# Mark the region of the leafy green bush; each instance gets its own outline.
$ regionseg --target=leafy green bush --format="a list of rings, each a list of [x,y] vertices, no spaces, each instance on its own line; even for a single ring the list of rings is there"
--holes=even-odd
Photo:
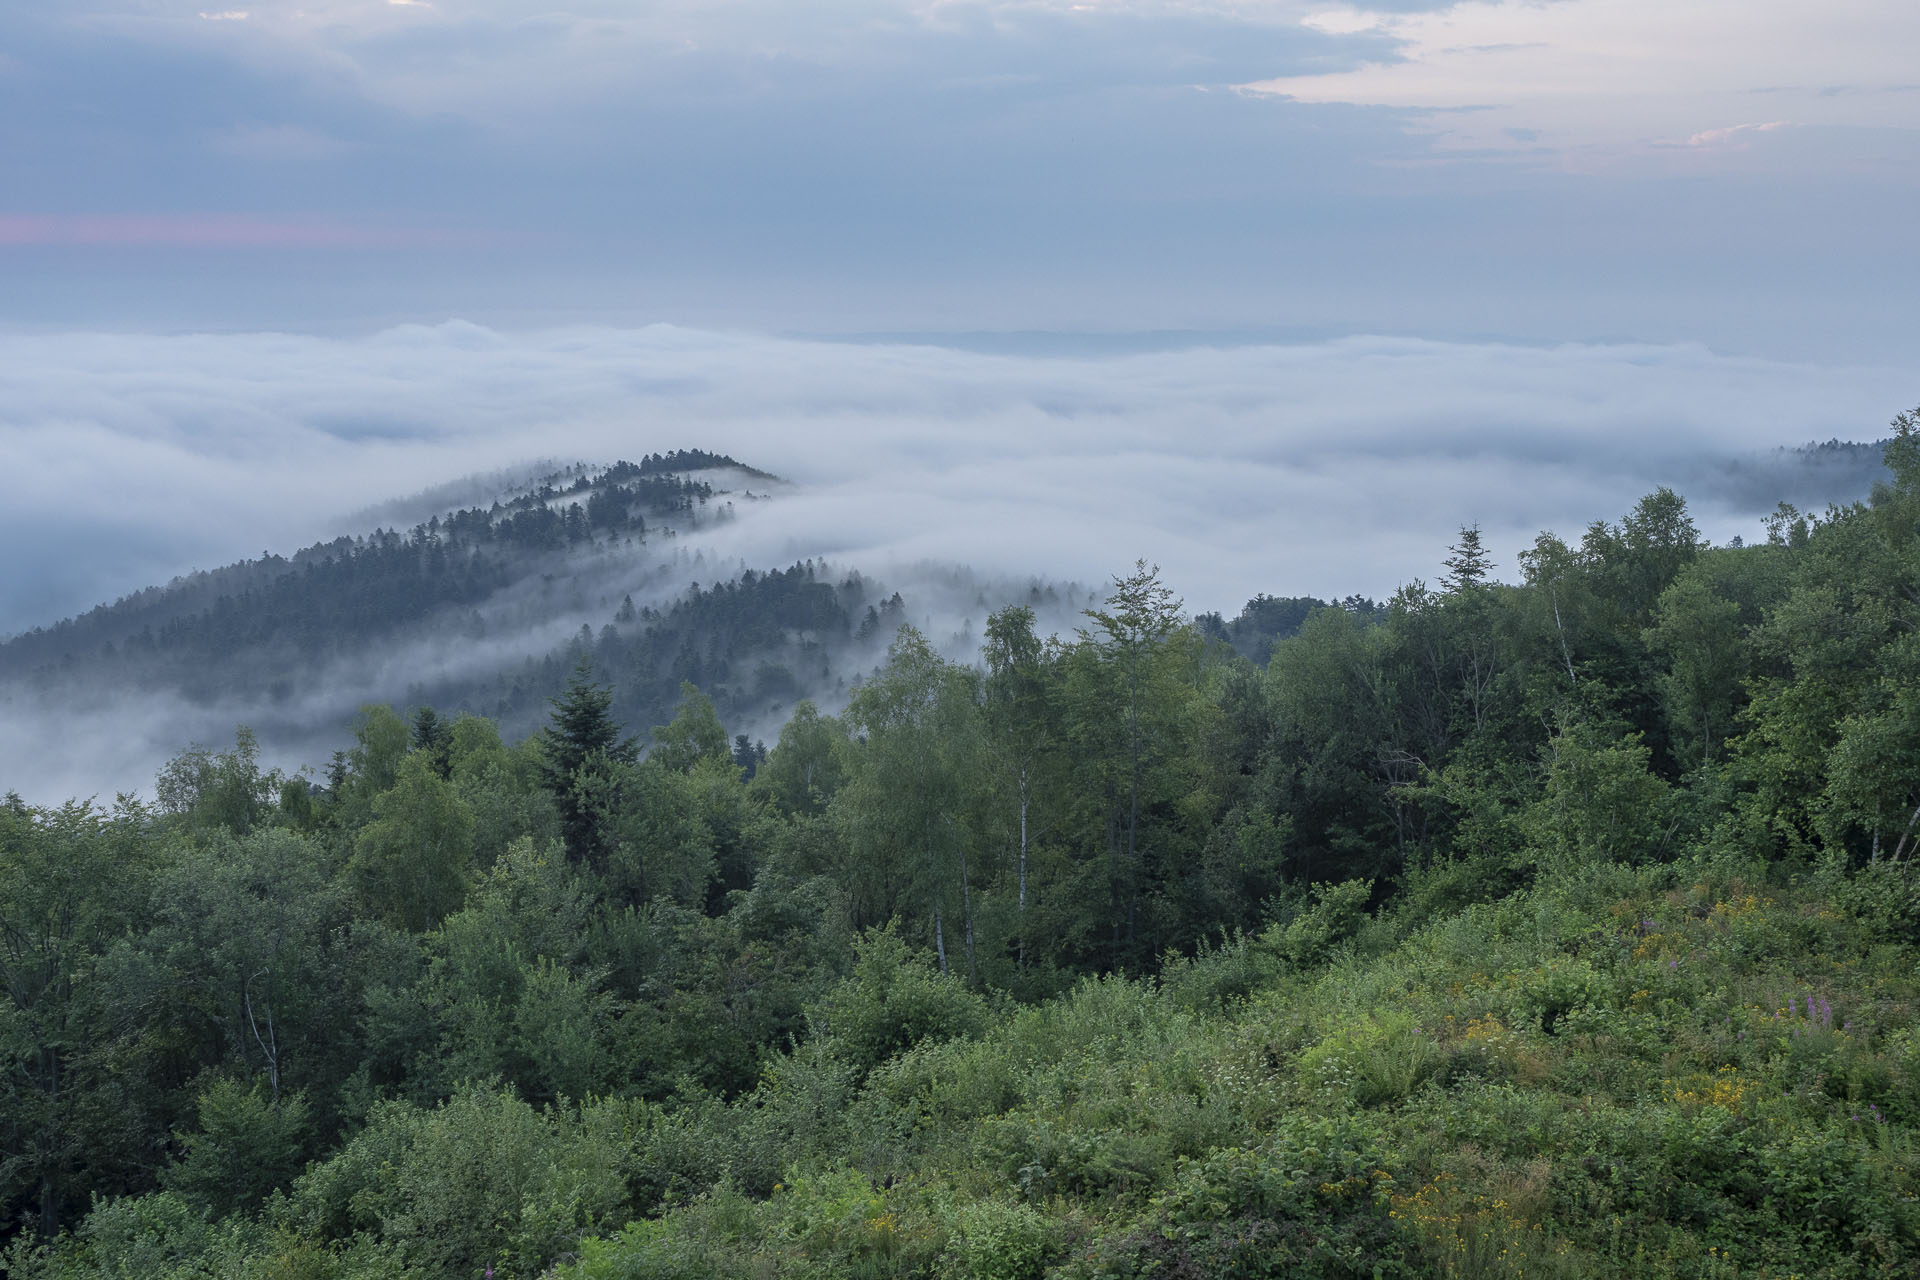
[[[857,943],[854,974],[833,990],[817,1007],[816,1016],[838,1053],[858,1068],[866,1071],[918,1042],[976,1035],[988,1021],[987,1004],[956,978],[942,975],[915,957],[893,929],[873,931]]]
[[[294,1093],[275,1104],[257,1082],[249,1087],[232,1080],[216,1081],[198,1100],[199,1130],[182,1137],[183,1154],[178,1162],[161,1173],[161,1184],[214,1218],[254,1208],[274,1189],[288,1184],[303,1165],[309,1113],[303,1096]]]
[[[1219,1280],[1362,1280],[1406,1275],[1404,1245],[1390,1220],[1391,1173],[1384,1167],[1387,1157],[1375,1134],[1350,1117],[1295,1114],[1259,1148],[1226,1148],[1199,1160],[1182,1160],[1173,1186],[1155,1200],[1150,1214],[1139,1226],[1104,1237],[1065,1274],[1086,1280],[1113,1280],[1146,1275]]]
[[[1303,1086],[1309,1090],[1348,1098],[1362,1106],[1388,1105],[1405,1099],[1441,1067],[1444,1055],[1433,1032],[1415,1026],[1407,1015],[1388,1013],[1340,1030],[1300,1055],[1298,1069]]]
[[[605,1112],[536,1110],[507,1091],[472,1086],[431,1111],[399,1103],[382,1104],[339,1154],[299,1178],[286,1211],[288,1221],[336,1239],[361,1230],[394,1247],[405,1259],[435,1273],[461,1274],[495,1266],[500,1277],[536,1276],[595,1229],[631,1216],[630,1196],[622,1170],[627,1143]]]
[[[955,1280],[1039,1280],[1051,1259],[1057,1255],[1061,1244],[1053,1223],[1029,1205],[996,1197],[969,1202],[960,1208],[949,1243],[939,1260],[939,1273]]]

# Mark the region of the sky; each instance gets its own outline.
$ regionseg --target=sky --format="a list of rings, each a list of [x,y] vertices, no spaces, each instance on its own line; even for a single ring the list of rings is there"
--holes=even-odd
[[[465,474],[551,456],[595,460],[678,446],[718,448],[795,478],[810,493],[758,554],[925,555],[1098,581],[1138,556],[1167,563],[1198,606],[1230,610],[1255,591],[1378,594],[1433,570],[1458,525],[1477,520],[1510,552],[1547,526],[1574,533],[1660,482],[1686,484],[1703,456],[1829,438],[1871,439],[1920,397],[1912,212],[1920,180],[1920,8],[1901,0],[1378,0],[555,0],[65,0],[0,6],[0,540],[0,633],[31,626],[173,574],[339,532],[347,512]],[[1699,495],[1703,523],[1750,534],[1752,519]]]
[[[1907,0],[1388,0],[1357,6],[1303,0],[484,0],[68,0],[0,7],[0,327],[31,330],[284,330],[361,335],[398,324],[460,319],[507,328],[660,324],[801,334],[1202,330],[1307,340],[1377,332],[1450,340],[1699,342],[1718,350],[1788,359],[1913,359],[1911,208],[1920,171],[1920,9]]]

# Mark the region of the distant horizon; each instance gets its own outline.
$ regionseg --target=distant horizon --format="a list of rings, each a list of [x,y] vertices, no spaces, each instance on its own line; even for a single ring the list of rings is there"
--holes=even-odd
[[[600,460],[670,448],[706,448],[790,477],[807,493],[805,527],[752,554],[825,553],[947,559],[988,569],[1102,581],[1113,549],[1164,560],[1193,596],[1224,612],[1259,591],[1306,595],[1385,594],[1412,577],[1431,577],[1455,528],[1478,520],[1506,563],[1544,527],[1576,532],[1660,484],[1695,490],[1696,516],[1713,536],[1752,535],[1756,517],[1697,489],[1704,464],[1846,436],[1874,440],[1912,396],[1912,377],[1900,367],[1840,367],[1719,355],[1698,344],[1473,344],[1384,337],[1228,345],[1156,335],[1014,355],[1001,342],[821,341],[662,325],[635,330],[580,325],[520,333],[455,322],[399,326],[350,340],[280,333],[149,335],[81,333],[17,334],[0,346],[0,387],[10,459],[0,533],[35,551],[2,585],[0,632],[23,632],[184,572],[338,535],[351,513],[435,486],[545,457]],[[1077,495],[1075,478],[1099,475],[1106,493]],[[1310,566],[1283,551],[1289,544],[1314,552]]]

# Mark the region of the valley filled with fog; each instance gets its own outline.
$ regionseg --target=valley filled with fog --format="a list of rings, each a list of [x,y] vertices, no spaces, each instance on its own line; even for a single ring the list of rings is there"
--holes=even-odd
[[[823,581],[861,583],[843,593],[853,615],[899,591],[907,619],[963,661],[990,609],[1047,594],[1046,629],[1070,633],[1098,587],[1142,558],[1159,565],[1193,611],[1235,616],[1254,595],[1385,598],[1407,581],[1433,578],[1458,527],[1478,524],[1504,578],[1541,528],[1572,536],[1662,484],[1679,489],[1708,537],[1752,539],[1780,500],[1811,509],[1864,497],[1880,467],[1874,447],[1797,448],[1834,437],[1869,441],[1899,378],[1892,370],[1791,365],[1686,347],[1473,345],[1372,337],[1303,345],[1179,345],[1025,354],[928,343],[819,341],[657,327],[507,333],[454,322],[341,339],[266,334],[17,338],[0,359],[0,403],[17,461],[0,479],[0,533],[30,551],[6,578],[0,626],[19,634],[201,570],[414,524],[523,492],[536,479],[684,446],[733,455],[749,469],[715,476],[717,492],[639,541],[604,540],[516,563],[499,590],[342,651],[297,654],[269,646],[250,656],[258,670],[199,688],[137,681],[90,638],[82,679],[20,679],[47,659],[8,663],[5,782],[39,798],[143,789],[169,754],[251,725],[281,767],[322,766],[362,703],[446,700],[530,731],[563,663],[621,609],[666,610],[692,590],[809,562]],[[798,696],[835,706],[886,646],[872,635],[825,667],[771,652],[753,660],[775,672],[756,693],[751,673],[723,677],[736,732],[766,736]],[[548,665],[512,698],[482,688],[511,668]]]

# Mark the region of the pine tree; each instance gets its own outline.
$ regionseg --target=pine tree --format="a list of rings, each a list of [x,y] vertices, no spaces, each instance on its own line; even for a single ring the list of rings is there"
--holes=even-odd
[[[1460,526],[1459,541],[1450,548],[1451,553],[1444,563],[1448,572],[1442,577],[1442,586],[1448,593],[1457,594],[1485,584],[1492,567],[1492,558],[1482,545],[1480,527],[1476,524]]]
[[[411,744],[413,749],[427,753],[437,773],[444,779],[449,775],[448,751],[451,743],[451,723],[440,717],[431,705],[424,705],[416,710],[411,723]]]
[[[563,837],[570,855],[579,860],[597,861],[600,850],[599,823],[591,808],[581,802],[578,781],[582,770],[603,768],[613,763],[632,763],[638,755],[634,740],[619,738],[619,728],[610,713],[612,690],[593,681],[590,658],[581,657],[562,695],[550,700],[553,710],[551,724],[540,733],[542,783],[553,795],[561,815]]]

